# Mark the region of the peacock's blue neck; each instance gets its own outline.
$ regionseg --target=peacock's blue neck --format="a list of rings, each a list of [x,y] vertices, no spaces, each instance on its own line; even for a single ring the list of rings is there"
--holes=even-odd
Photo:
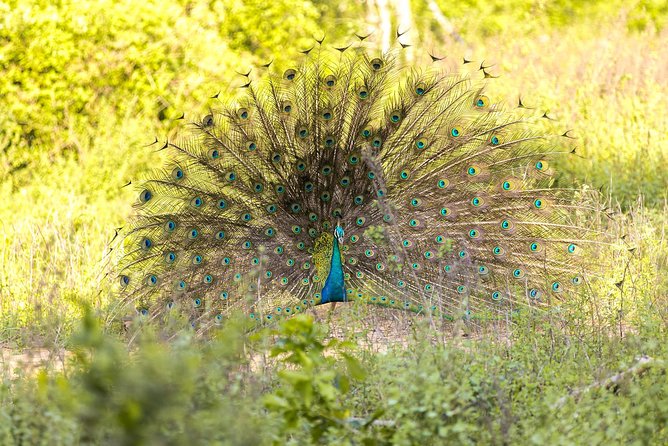
[[[344,302],[347,300],[346,295],[346,291],[344,281],[344,276],[339,245],[337,237],[334,237],[330,270],[321,294],[321,304],[332,302]]]

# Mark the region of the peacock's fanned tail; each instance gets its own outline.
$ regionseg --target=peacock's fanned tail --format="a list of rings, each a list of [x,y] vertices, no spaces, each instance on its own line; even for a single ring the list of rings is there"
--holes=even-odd
[[[123,244],[124,254],[117,268],[121,296],[144,314],[157,316],[169,311],[185,311],[194,322],[213,324],[234,309],[246,310],[254,318],[273,318],[333,300],[322,290],[330,274],[343,269],[345,298],[449,318],[499,316],[524,305],[545,305],[570,293],[585,281],[584,255],[593,231],[579,221],[584,204],[575,202],[573,191],[551,188],[553,171],[549,160],[554,154],[568,152],[564,139],[536,133],[529,119],[500,110],[483,94],[481,88],[465,76],[444,74],[435,63],[424,70],[401,66],[392,54],[375,54],[360,44],[343,51],[316,46],[294,67],[247,84],[238,99],[195,123],[192,138],[167,145],[172,154],[170,165],[144,182],[136,205],[137,211]]]

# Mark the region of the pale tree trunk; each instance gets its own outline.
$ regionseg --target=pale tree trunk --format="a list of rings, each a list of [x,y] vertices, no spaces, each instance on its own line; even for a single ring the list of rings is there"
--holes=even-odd
[[[390,47],[392,42],[391,38],[392,34],[392,17],[389,9],[388,0],[367,0],[367,22],[373,27],[374,35],[376,36],[374,40],[382,51],[387,51]]]
[[[376,36],[374,40],[382,51],[387,51],[391,48],[398,46],[397,40],[397,32],[404,35],[398,39],[402,44],[421,44],[428,36],[421,35],[420,31],[416,25],[411,6],[411,0],[367,0],[367,21]],[[428,0],[428,7],[433,19],[437,23],[441,30],[435,38],[440,42],[447,35],[459,44],[463,42],[462,38],[452,23],[445,15],[434,0]],[[401,53],[407,62],[413,61],[414,47],[408,47]]]
[[[413,17],[410,0],[390,0],[396,15],[396,27],[395,29],[398,34],[405,33],[404,35],[397,40],[404,44],[419,42],[420,38],[420,34],[415,24]],[[414,45],[406,48],[403,55],[407,61],[414,61]]]

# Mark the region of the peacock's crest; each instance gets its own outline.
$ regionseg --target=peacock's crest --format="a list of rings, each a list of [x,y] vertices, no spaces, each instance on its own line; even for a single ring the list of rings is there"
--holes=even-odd
[[[565,139],[537,134],[527,118],[500,110],[469,77],[444,73],[436,62],[425,69],[402,66],[391,53],[377,55],[362,45],[328,51],[323,44],[305,52],[302,62],[277,74],[267,73],[262,81],[247,81],[239,98],[194,123],[193,138],[166,145],[172,154],[170,164],[145,182],[138,196],[137,211],[124,243],[124,255],[118,267],[121,295],[146,314],[155,315],[179,309],[201,324],[215,323],[235,308],[248,311],[253,318],[270,318],[301,311],[320,303],[356,300],[448,318],[479,317],[505,313],[522,305],[543,305],[576,289],[586,280],[582,252],[589,246],[591,230],[580,222],[572,191],[551,188],[553,175],[550,157],[569,151]]]

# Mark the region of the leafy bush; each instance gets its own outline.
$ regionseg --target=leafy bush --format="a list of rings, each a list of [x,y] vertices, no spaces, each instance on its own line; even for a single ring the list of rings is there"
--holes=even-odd
[[[221,340],[204,345],[195,342],[186,332],[169,346],[158,344],[147,332],[135,351],[131,351],[117,339],[103,333],[97,320],[89,313],[83,320],[82,326],[70,342],[74,353],[64,373],[47,374],[41,371],[36,377],[3,389],[1,417],[9,423],[3,423],[4,444],[222,444],[259,444],[271,422],[270,417],[260,417],[258,394],[261,387],[249,379],[248,360],[242,355],[245,342],[240,336],[244,329],[234,322],[218,334]]]
[[[563,325],[563,321],[548,314],[528,315],[514,325],[488,332],[485,339],[454,338],[447,343],[437,342],[428,328],[418,322],[412,336],[404,337],[405,345],[392,347],[383,355],[355,348],[353,343],[328,337],[326,331],[306,315],[296,316],[249,337],[243,334],[248,328],[242,320],[231,318],[212,340],[202,343],[191,338],[187,329],[169,344],[159,343],[147,333],[131,351],[117,339],[102,332],[98,321],[88,313],[69,346],[74,353],[64,371],[41,372],[5,382],[0,391],[0,436],[4,444],[335,444],[395,445],[436,444],[604,444],[619,442],[638,444],[664,444],[668,439],[668,384],[665,359],[668,354],[665,325],[641,324],[635,334],[620,337],[611,332],[601,337],[591,336],[589,326]],[[637,362],[639,353],[646,355],[643,363]]]

